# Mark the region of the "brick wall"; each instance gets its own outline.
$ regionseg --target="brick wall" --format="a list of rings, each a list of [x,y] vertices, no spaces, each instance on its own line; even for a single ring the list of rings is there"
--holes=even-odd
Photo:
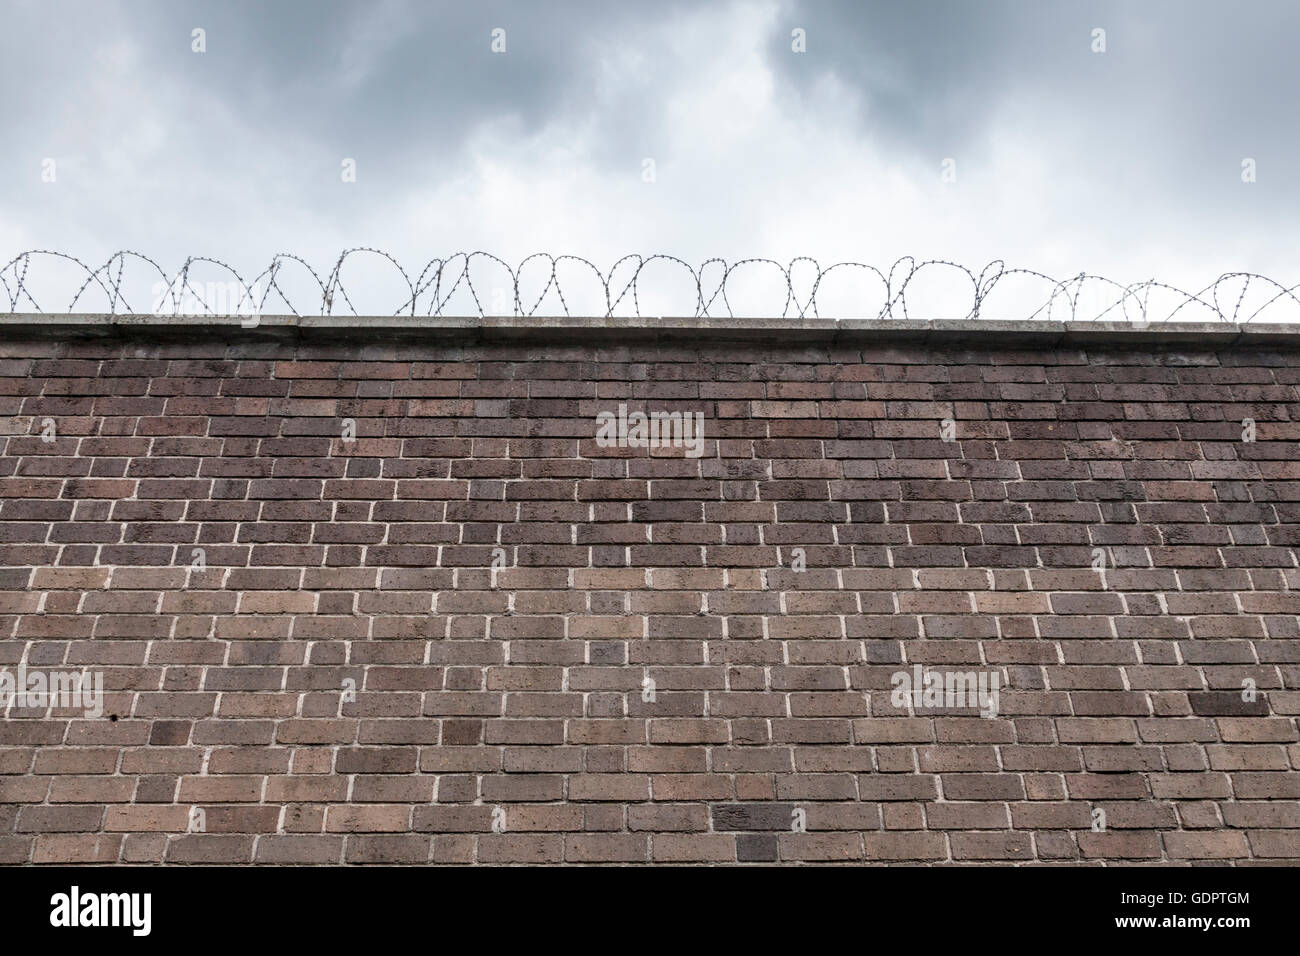
[[[0,857],[4,862],[361,863],[948,861],[1300,861],[1300,597],[1295,545],[1300,527],[1300,353],[1286,342],[1266,347],[1109,339],[1017,347],[993,332],[972,342],[933,333],[926,342],[767,337],[721,343],[681,333],[627,342],[536,327],[527,341],[426,336],[379,345],[361,328],[334,339],[133,332],[90,340],[8,330],[0,342],[0,667],[103,675],[103,712],[10,704],[0,727]],[[597,413],[633,409],[703,413],[705,452],[600,445]],[[919,675],[997,677],[997,704],[986,717],[970,699],[895,699],[896,683]]]

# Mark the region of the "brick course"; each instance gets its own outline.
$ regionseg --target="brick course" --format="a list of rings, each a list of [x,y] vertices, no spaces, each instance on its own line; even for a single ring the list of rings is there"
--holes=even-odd
[[[124,337],[65,339],[9,333],[0,341],[0,667],[103,672],[104,715],[10,709],[0,724],[0,862],[235,863],[1300,862],[1300,393],[1297,349],[1112,343],[1016,347],[990,342],[706,342],[671,336],[623,344],[543,335],[530,342],[423,339],[390,343],[200,335],[177,341],[139,330]],[[704,455],[599,445],[596,415],[628,409],[703,413]],[[999,674],[998,714],[891,703],[893,676],[916,667]]]

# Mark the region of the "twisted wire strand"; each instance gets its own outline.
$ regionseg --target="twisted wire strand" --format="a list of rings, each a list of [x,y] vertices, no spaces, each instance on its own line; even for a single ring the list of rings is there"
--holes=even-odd
[[[21,252],[0,267],[0,291],[7,313],[45,312],[35,287],[48,266],[71,266],[81,278],[67,301],[67,312],[96,308],[107,314],[197,314],[210,316],[264,314],[269,302],[293,315],[362,314],[344,279],[356,260],[367,259],[397,274],[408,293],[389,314],[437,317],[467,313],[447,311],[459,291],[471,314],[489,315],[479,291],[488,286],[508,299],[511,316],[534,316],[549,299],[567,317],[580,290],[602,302],[606,319],[626,315],[645,319],[642,280],[659,290],[664,269],[683,277],[694,290],[694,303],[683,297],[674,314],[693,318],[736,317],[734,298],[746,281],[760,273],[786,287],[779,313],[766,308],[763,317],[822,318],[824,309],[817,299],[843,277],[860,275],[881,305],[834,318],[910,319],[909,297],[944,292],[970,287],[963,317],[1126,322],[1143,326],[1183,319],[1240,324],[1258,320],[1267,310],[1269,320],[1300,320],[1300,285],[1287,285],[1253,272],[1227,272],[1193,293],[1152,278],[1126,284],[1084,271],[1063,280],[994,259],[977,273],[955,261],[904,256],[885,268],[861,262],[837,262],[823,268],[815,258],[800,256],[785,264],[771,258],[705,259],[698,268],[673,254],[623,255],[605,272],[586,257],[535,252],[514,266],[486,251],[459,252],[430,259],[413,277],[396,257],[378,247],[344,248],[324,278],[302,256],[280,252],[249,282],[228,262],[205,256],[189,256],[172,276],[149,256],[128,249],[115,252],[97,268],[63,251],[40,249]],[[991,295],[1022,280],[1042,287],[1019,314],[986,316]],[[140,310],[126,298],[127,279],[139,282],[141,274],[155,282],[148,310]],[[229,277],[225,284],[233,294],[218,303],[192,274],[200,269]],[[284,281],[291,272],[310,280],[311,301],[288,293]],[[1087,306],[1080,301],[1088,289],[1105,292],[1101,303]],[[1266,298],[1260,305],[1246,303],[1252,293]],[[1154,306],[1152,295],[1165,297],[1164,306]],[[507,280],[493,284],[491,275]]]

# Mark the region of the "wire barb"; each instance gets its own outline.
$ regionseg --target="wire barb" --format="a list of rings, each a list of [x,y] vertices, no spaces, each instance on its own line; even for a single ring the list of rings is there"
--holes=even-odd
[[[977,273],[954,261],[901,258],[884,270],[862,262],[838,262],[823,269],[815,259],[797,256],[786,265],[768,258],[707,259],[697,269],[678,257],[666,254],[622,256],[607,272],[580,256],[534,253],[513,267],[498,257],[481,250],[432,259],[413,277],[392,254],[372,247],[344,249],[324,279],[303,257],[281,252],[249,283],[228,262],[194,255],[171,277],[151,258],[128,249],[114,253],[96,269],[72,255],[53,250],[30,250],[16,255],[0,269],[0,289],[10,314],[45,311],[36,299],[40,266],[61,263],[73,265],[82,279],[68,302],[67,311],[90,311],[99,300],[106,314],[200,314],[216,316],[266,314],[268,305],[294,315],[360,314],[344,280],[344,269],[356,259],[369,259],[399,277],[407,292],[390,315],[494,315],[533,316],[548,301],[569,317],[571,303],[594,301],[606,318],[643,316],[643,276],[664,267],[687,279],[694,288],[694,302],[682,301],[672,315],[700,318],[736,317],[732,304],[743,283],[762,269],[778,289],[783,281],[786,294],[779,313],[769,307],[756,314],[780,319],[823,317],[817,296],[828,297],[827,287],[852,276],[865,281],[867,294],[850,295],[846,313],[843,294],[835,298],[836,318],[910,319],[908,296],[929,298],[939,289],[951,301],[953,288],[961,290],[955,317],[1071,321],[1119,321],[1141,326],[1178,320],[1247,323],[1271,308],[1270,318],[1281,319],[1279,304],[1300,308],[1299,285],[1287,286],[1250,271],[1225,273],[1195,294],[1153,279],[1127,284],[1083,272],[1062,281],[1030,269],[1009,269],[998,259]],[[141,274],[154,280],[148,313],[138,312],[125,296],[126,279],[138,282]],[[198,268],[228,275],[222,296],[210,295],[214,282],[196,284],[191,274]],[[311,291],[296,304],[286,290],[286,276],[293,270]],[[989,314],[991,296],[1024,282],[999,314]],[[495,305],[489,313],[478,293],[492,287]],[[463,309],[447,311],[458,291]],[[576,271],[582,278],[568,276],[561,285],[561,269]],[[935,285],[945,269],[951,282]]]

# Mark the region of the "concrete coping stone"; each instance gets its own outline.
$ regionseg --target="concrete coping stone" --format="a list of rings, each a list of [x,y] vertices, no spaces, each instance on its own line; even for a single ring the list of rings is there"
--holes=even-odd
[[[704,318],[693,317],[469,316],[329,316],[261,315],[251,327],[251,319],[233,316],[67,313],[0,313],[0,338],[191,338],[198,335],[236,341],[322,339],[368,341],[408,338],[430,340],[585,342],[786,342],[810,345],[890,343],[1047,347],[1081,345],[1126,346],[1300,347],[1300,324],[1201,322],[1154,323],[1144,328],[1129,322],[962,319]]]

